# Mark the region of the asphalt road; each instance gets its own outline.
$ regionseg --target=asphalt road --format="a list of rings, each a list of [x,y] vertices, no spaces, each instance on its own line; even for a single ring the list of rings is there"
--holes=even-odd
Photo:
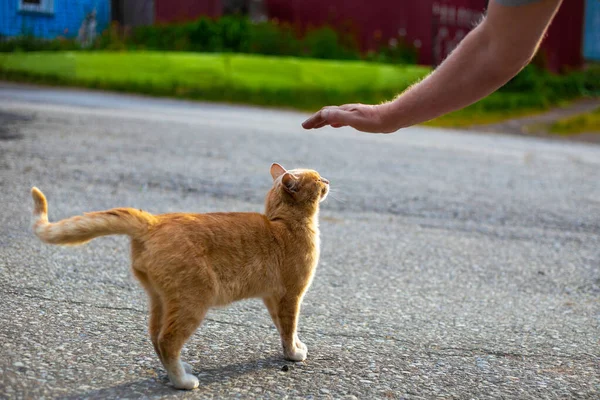
[[[389,135],[368,135],[346,129],[303,132],[300,126],[305,114],[108,94],[0,84],[0,398],[397,398],[599,398],[600,387],[600,147],[506,136],[415,128]],[[262,211],[263,198],[270,185],[269,166],[274,160],[288,167],[314,168],[331,181],[333,195],[321,206],[322,256],[313,285],[306,296],[300,320],[300,337],[308,345],[309,357],[304,363],[284,362],[277,334],[260,300],[248,300],[212,313],[186,346],[183,357],[192,364],[202,386],[191,393],[172,389],[148,339],[145,295],[128,270],[128,240],[124,237],[99,238],[82,247],[63,248],[41,244],[30,231],[30,187],[36,185],[48,196],[51,221],[88,211],[129,205],[153,212]]]

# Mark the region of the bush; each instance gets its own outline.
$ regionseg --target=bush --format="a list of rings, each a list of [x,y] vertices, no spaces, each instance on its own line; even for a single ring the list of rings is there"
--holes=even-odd
[[[542,69],[534,64],[530,64],[504,86],[497,91],[504,95],[508,95],[507,99],[516,102],[515,98],[520,97],[517,105],[510,104],[506,107],[523,106],[521,107],[546,107],[553,104],[583,96],[600,96],[600,67],[591,67],[586,70],[572,72],[558,75]],[[485,104],[493,109],[497,108],[494,100],[490,100]]]
[[[593,96],[600,96],[600,65],[595,65],[588,67],[586,71],[580,72],[583,76],[582,81],[583,88],[586,94]]]
[[[50,40],[37,38],[29,34],[24,35],[12,38],[4,37],[0,35],[0,52],[15,52],[22,51],[26,52],[37,51],[68,51],[80,49],[80,46],[73,40],[61,37]]]
[[[189,24],[189,31],[190,51],[209,52],[219,51],[223,46],[220,36],[220,32],[219,27],[207,18],[201,18],[198,20]],[[151,30],[152,27],[148,28]]]
[[[360,58],[360,53],[355,49],[350,48],[343,46],[337,32],[327,26],[319,29],[312,29],[308,31],[303,41],[306,55],[312,58],[323,59],[339,59],[341,60],[356,59]]]
[[[277,25],[270,22],[262,22],[253,26],[253,29],[250,30],[248,51],[251,53],[278,56],[276,55],[287,56],[292,56],[302,54],[302,43],[297,37],[292,27],[288,24]]]
[[[251,27],[250,21],[246,18],[228,17],[224,17],[219,19],[215,22],[218,28],[222,43],[223,50],[228,52],[247,53],[249,48],[248,38]]]
[[[114,23],[101,34],[96,40],[94,47],[100,47],[105,49],[114,51],[119,50],[126,50],[126,45],[122,39],[123,35],[119,32],[119,28],[118,24]]]
[[[358,49],[348,44],[355,41],[341,37],[336,31],[327,27],[316,29],[310,29],[302,39],[296,30],[288,23],[280,24],[276,21],[270,21],[253,24],[246,18],[227,16],[216,20],[203,17],[193,22],[178,24],[148,26],[136,28],[126,41],[129,48],[168,51],[173,50],[182,51],[250,53],[267,55],[302,56],[324,59],[360,59],[360,54]],[[97,49],[108,49],[107,44],[103,41],[98,41]]]
[[[304,57],[323,59],[355,60],[361,58],[373,61],[396,63],[416,63],[416,50],[405,45],[395,48],[391,46],[380,49],[381,57],[366,58],[361,54],[354,34],[346,31],[341,33],[329,27],[310,28],[302,34],[289,23],[280,23],[276,20],[254,23],[244,17],[227,16],[216,20],[204,17],[192,22],[173,24],[137,27],[124,39],[115,38],[111,33],[104,33],[96,45],[96,49],[114,49],[110,42],[123,40],[129,49],[137,49],[171,51],[216,52],[227,52]]]
[[[499,90],[501,92],[521,92],[536,91],[541,89],[546,78],[545,72],[540,70],[535,66],[530,64],[526,67]]]
[[[114,51],[129,50],[185,51],[215,53],[225,52],[304,57],[347,60],[363,59],[370,61],[389,63],[416,63],[417,50],[403,42],[394,41],[371,54],[362,54],[357,44],[356,31],[350,27],[342,27],[339,31],[326,26],[315,28],[310,28],[303,32],[288,23],[280,23],[276,20],[254,23],[247,18],[236,16],[227,16],[217,19],[202,17],[192,22],[135,27],[128,32],[114,23],[96,38],[93,49]],[[74,39],[64,39],[49,41],[37,39],[30,35],[24,35],[18,38],[0,42],[0,51],[6,52],[17,51],[76,50],[81,48]]]
[[[369,52],[367,55],[367,60],[382,63],[407,64],[416,64],[418,60],[418,52],[416,48],[408,44],[403,37],[398,36],[398,37],[390,39],[386,45],[380,45],[378,52]]]

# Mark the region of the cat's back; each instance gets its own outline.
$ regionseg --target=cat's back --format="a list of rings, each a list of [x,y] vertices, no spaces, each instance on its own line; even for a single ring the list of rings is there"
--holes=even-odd
[[[211,279],[217,279],[222,286],[227,282],[237,282],[237,276],[266,276],[268,268],[275,266],[283,257],[285,250],[274,229],[272,222],[264,214],[235,212],[231,213],[212,213],[200,214],[178,213],[157,215],[157,221],[149,230],[146,236],[132,241],[132,250],[134,257],[134,268],[146,271],[161,271],[153,275],[183,276],[183,272],[191,268],[195,271],[210,270]]]
[[[246,246],[255,245],[266,245],[275,241],[275,233],[272,223],[264,214],[247,212],[219,212],[217,213],[174,213],[158,215],[158,222],[154,225],[149,233],[150,238],[156,238],[162,241],[173,241],[191,243],[196,246],[201,246],[205,249],[218,248],[225,249],[242,245]]]
[[[171,213],[158,215],[158,222],[155,227],[161,229],[167,228],[192,229],[202,229],[200,228],[223,230],[229,230],[234,227],[238,229],[249,229],[253,230],[262,229],[269,229],[271,224],[267,217],[263,214],[252,212],[216,212],[212,213]]]

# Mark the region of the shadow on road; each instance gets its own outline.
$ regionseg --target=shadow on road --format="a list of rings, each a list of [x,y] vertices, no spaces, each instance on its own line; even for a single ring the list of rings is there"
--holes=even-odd
[[[93,390],[82,393],[75,393],[67,395],[65,399],[73,400],[82,398],[89,399],[127,398],[146,398],[149,396],[163,396],[172,395],[178,392],[171,386],[167,386],[163,380],[150,378],[133,382],[128,382],[123,384],[101,389]]]
[[[168,396],[186,393],[173,388],[170,383],[166,374],[162,368],[157,370],[158,377],[139,380],[105,388],[69,394],[64,398],[70,400],[81,399],[134,398],[144,398],[162,396]],[[200,382],[200,387],[193,392],[201,395],[203,388],[216,383],[220,384],[233,378],[251,373],[259,370],[268,369],[280,371],[283,365],[292,365],[293,363],[284,361],[280,356],[270,356],[261,359],[227,365],[216,368],[202,368],[201,365],[194,366],[193,374],[197,376]]]
[[[0,111],[0,141],[16,140],[24,138],[23,137],[18,128],[23,124],[31,122],[34,118],[29,117],[19,114],[2,111]]]

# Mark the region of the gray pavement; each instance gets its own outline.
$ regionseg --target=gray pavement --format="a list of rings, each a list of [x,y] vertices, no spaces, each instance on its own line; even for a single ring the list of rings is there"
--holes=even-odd
[[[347,129],[301,130],[304,114],[82,91],[31,87],[0,83],[0,398],[410,398],[536,398],[600,398],[600,146],[414,127],[392,135],[366,135]],[[322,256],[313,285],[306,296],[300,320],[300,338],[308,345],[309,357],[304,363],[284,362],[277,334],[260,300],[249,300],[212,312],[184,349],[183,358],[193,366],[202,386],[191,393],[172,389],[147,337],[146,296],[129,272],[127,238],[102,237],[82,247],[64,248],[41,244],[30,232],[30,187],[36,185],[48,196],[51,221],[88,211],[128,205],[154,212],[260,211],[270,183],[268,168],[274,160],[288,167],[312,167],[331,180],[333,192],[321,211]]]

